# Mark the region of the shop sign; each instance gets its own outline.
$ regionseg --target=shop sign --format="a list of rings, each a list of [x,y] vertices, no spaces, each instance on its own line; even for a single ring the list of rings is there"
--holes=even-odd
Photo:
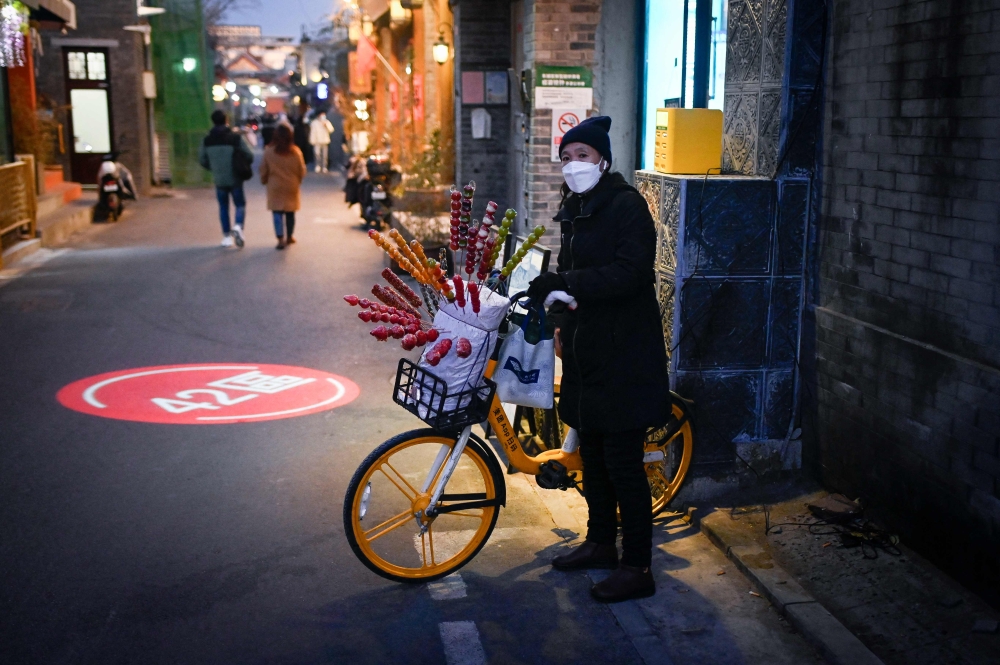
[[[538,65],[535,69],[534,107],[538,109],[568,109],[591,108],[593,104],[593,93],[592,72],[587,67],[569,67]]]

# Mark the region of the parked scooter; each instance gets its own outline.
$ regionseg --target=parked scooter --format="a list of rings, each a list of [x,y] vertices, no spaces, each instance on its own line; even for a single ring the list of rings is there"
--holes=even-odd
[[[366,177],[359,182],[361,210],[367,228],[381,229],[388,224],[393,202],[390,190],[394,187],[398,186],[402,179],[402,173],[391,164],[389,156],[384,154],[376,154],[369,157],[366,163]]]
[[[124,200],[136,200],[134,181],[130,172],[118,159],[119,153],[106,154],[98,170],[97,180],[98,190],[98,201],[94,209],[94,221],[106,221],[109,217],[114,221],[118,220],[124,209]]]

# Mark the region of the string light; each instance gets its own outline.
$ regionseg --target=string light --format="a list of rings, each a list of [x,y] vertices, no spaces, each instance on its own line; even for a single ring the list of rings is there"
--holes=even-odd
[[[24,21],[23,5],[19,3],[5,4],[0,9],[0,67],[10,68],[24,66],[25,62],[24,39],[22,28]]]

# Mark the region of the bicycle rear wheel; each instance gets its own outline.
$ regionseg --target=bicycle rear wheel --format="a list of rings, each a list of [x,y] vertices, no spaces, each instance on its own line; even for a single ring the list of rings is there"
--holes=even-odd
[[[476,439],[471,438],[432,516],[426,516],[437,475],[427,478],[436,461],[453,449],[457,439],[431,429],[423,429],[403,433],[381,444],[362,463],[349,484],[344,505],[344,526],[348,541],[355,554],[369,569],[385,578],[403,582],[424,582],[446,576],[468,563],[483,547],[494,529],[505,496],[503,476],[494,458]]]
[[[647,437],[645,447],[646,452],[663,451],[663,460],[645,464],[652,500],[652,512],[654,516],[662,512],[677,494],[689,468],[693,451],[693,431],[690,415],[685,404],[675,401],[672,405],[672,413],[670,421],[663,427],[650,433]]]

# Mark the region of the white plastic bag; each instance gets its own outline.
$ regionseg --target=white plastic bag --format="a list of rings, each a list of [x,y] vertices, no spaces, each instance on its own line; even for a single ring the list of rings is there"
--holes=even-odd
[[[482,386],[485,369],[497,339],[497,329],[505,316],[510,304],[509,299],[487,288],[482,288],[480,292],[480,311],[475,313],[467,296],[464,309],[454,302],[443,305],[434,317],[434,326],[439,332],[439,338],[452,339],[452,348],[440,361],[438,365],[432,366],[425,358],[435,345],[427,344],[419,362],[420,367],[441,379],[447,384],[447,392],[451,395]],[[457,343],[460,338],[468,339],[472,347],[472,353],[466,358],[457,357]],[[449,398],[444,405],[444,411],[454,410],[468,405],[467,397],[460,403]]]
[[[544,339],[544,316],[539,324],[543,339],[533,344],[525,341],[525,333],[534,309],[525,316],[521,327],[514,329],[505,339],[501,348],[498,362],[492,378],[497,384],[497,394],[501,401],[534,408],[551,409],[554,403],[554,384],[555,352],[553,339]]]

